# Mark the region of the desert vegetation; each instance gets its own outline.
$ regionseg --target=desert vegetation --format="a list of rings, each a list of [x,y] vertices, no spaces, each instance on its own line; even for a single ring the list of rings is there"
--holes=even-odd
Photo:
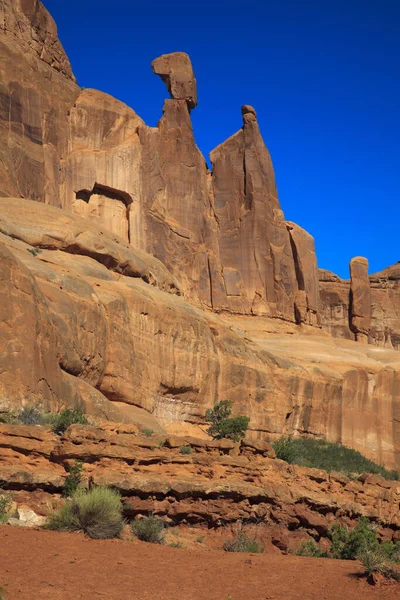
[[[89,490],[77,489],[70,498],[65,501],[61,508],[51,514],[49,517],[46,527],[53,530],[76,531],[82,531],[89,537],[95,539],[107,539],[119,537],[122,531],[124,524],[122,513],[122,505],[121,498],[118,492],[112,489],[105,487],[99,487],[95,486]]]
[[[388,541],[380,542],[375,526],[365,517],[361,517],[354,528],[350,529],[346,527],[334,524],[329,532],[330,546],[329,551],[324,550],[313,540],[303,542],[298,551],[297,555],[320,558],[331,558],[345,560],[358,560],[364,569],[366,575],[380,574],[387,578],[400,581],[400,572],[392,565],[400,563],[400,541],[394,543]]]
[[[232,409],[232,401],[228,400],[224,400],[215,404],[213,408],[206,411],[206,421],[211,425],[206,432],[214,439],[220,439],[225,438],[237,441],[244,437],[248,427],[250,419],[245,416],[241,416],[231,417]]]
[[[264,553],[264,547],[255,539],[247,536],[240,530],[235,538],[226,542],[223,547],[226,552],[234,552],[257,553]]]
[[[65,432],[68,427],[73,424],[79,424],[88,425],[89,422],[81,407],[77,407],[70,409],[65,409],[59,412],[47,412],[37,406],[26,406],[19,410],[0,414],[0,423],[30,425],[39,425],[51,428],[56,434],[60,435]]]
[[[132,532],[139,540],[152,543],[161,544],[164,542],[165,527],[164,523],[152,515],[148,517],[140,518],[135,519],[131,524]]]
[[[357,475],[364,473],[370,473],[380,475],[386,479],[393,480],[399,479],[399,473],[396,471],[390,471],[368,459],[357,451],[349,448],[339,443],[332,443],[325,440],[312,438],[293,438],[290,436],[282,436],[272,444],[276,453],[277,457],[289,463],[312,468],[317,468],[330,472],[334,471],[342,473],[348,476]]]
[[[11,515],[12,503],[13,499],[12,495],[7,492],[0,490],[0,524],[6,524]]]

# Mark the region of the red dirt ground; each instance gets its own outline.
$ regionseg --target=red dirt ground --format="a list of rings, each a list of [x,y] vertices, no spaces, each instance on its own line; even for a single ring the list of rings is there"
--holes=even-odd
[[[367,600],[400,600],[400,585],[369,586],[365,579],[359,577],[360,569],[356,562],[274,555],[229,554],[221,552],[181,549],[120,540],[94,541],[77,534],[30,530],[1,526],[0,531],[0,586],[5,587],[7,600],[92,600],[98,598],[104,600],[229,600]]]

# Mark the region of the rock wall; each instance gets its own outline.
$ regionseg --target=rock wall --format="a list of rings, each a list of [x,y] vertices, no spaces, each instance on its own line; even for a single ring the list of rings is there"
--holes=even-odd
[[[399,516],[400,486],[398,481],[388,481],[376,475],[364,475],[352,480],[342,474],[295,466],[274,458],[274,452],[268,444],[246,440],[237,445],[229,440],[209,441],[194,438],[159,435],[145,438],[132,426],[97,427],[72,425],[60,439],[41,427],[0,425],[0,487],[15,491],[15,500],[33,508],[41,514],[48,514],[49,506],[56,504],[67,475],[67,468],[75,459],[83,462],[83,484],[110,485],[121,491],[127,516],[154,514],[173,525],[197,525],[212,529],[224,528],[237,522],[262,524],[280,548],[300,546],[301,539],[310,540],[309,535],[318,540],[325,538],[334,522],[353,527],[360,516],[366,516],[376,524],[379,535],[386,541],[400,539],[400,521]],[[179,453],[182,446],[190,449],[188,454]]]
[[[74,83],[68,61],[57,40],[55,24],[38,0],[28,2],[5,3],[3,9],[5,26],[3,30],[0,67],[4,92],[0,120],[4,135],[0,147],[2,164],[0,196],[19,196],[52,204],[79,215],[97,219],[107,228],[135,247],[159,258],[180,281],[184,295],[195,304],[216,310],[277,317],[294,322],[296,313],[301,322],[300,297],[291,243],[277,195],[271,159],[259,132],[254,108],[243,106],[243,129],[212,152],[213,172],[209,172],[193,136],[190,112],[197,104],[196,82],[189,57],[183,53],[164,55],[152,61],[153,71],[162,77],[172,98],[165,101],[162,119],[156,128],[147,127],[133,110],[107,95],[93,90],[80,90]],[[309,315],[317,314],[316,295],[311,293]],[[316,267],[306,249],[307,257],[301,262],[314,272]],[[304,321],[316,325],[319,318],[309,316]],[[39,52],[39,46],[31,39],[39,41],[46,50]],[[14,28],[24,33],[12,35]]]
[[[184,423],[202,427],[205,412],[216,400],[233,399],[235,411],[250,415],[252,437],[279,436],[282,432],[323,437],[342,442],[389,466],[399,466],[400,432],[398,379],[400,371],[399,354],[353,344],[355,337],[397,350],[399,345],[398,270],[395,266],[367,279],[366,262],[355,261],[349,283],[325,271],[317,282],[317,262],[312,237],[295,224],[286,222],[278,199],[271,159],[260,133],[254,108],[242,107],[243,128],[211,152],[213,169],[211,173],[195,143],[189,111],[197,104],[196,83],[188,56],[180,52],[157,58],[152,67],[165,81],[170,94],[157,127],[150,129],[132,109],[103,93],[77,87],[56,37],[55,25],[38,1],[2,3],[3,27],[0,33],[0,192],[0,238],[3,260],[3,301],[0,307],[0,368],[1,409],[39,401],[52,408],[81,401],[91,410],[129,421],[133,409],[162,429]],[[319,328],[323,327],[340,340],[335,341]],[[49,50],[38,53],[41,43]],[[25,321],[32,326],[26,336]]]
[[[336,337],[367,343],[384,348],[400,349],[400,269],[398,263],[378,273],[368,276],[366,259],[357,258],[352,260],[350,265],[352,276],[351,280],[343,280],[331,272],[323,270],[319,270],[319,280],[321,303],[322,327]]]

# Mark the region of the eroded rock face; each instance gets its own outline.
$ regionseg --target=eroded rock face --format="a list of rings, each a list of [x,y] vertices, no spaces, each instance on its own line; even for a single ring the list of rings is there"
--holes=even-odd
[[[351,328],[355,334],[357,342],[368,343],[368,337],[371,321],[371,298],[370,283],[368,275],[368,259],[361,257],[355,257],[350,262],[350,278],[351,276],[350,288]]]
[[[37,58],[68,78],[74,80],[70,63],[58,38],[57,27],[52,17],[39,0],[2,0],[0,7],[0,28],[7,37],[14,38],[29,52],[33,52]]]
[[[297,288],[294,262],[288,233],[277,195],[274,173],[270,156],[260,134],[254,110],[250,107],[243,107],[244,127],[210,153],[213,169],[214,210],[219,226],[218,242],[228,306],[231,312],[279,317],[294,321],[294,298]],[[214,304],[215,308],[220,309],[225,307]]]
[[[161,77],[165,83],[172,99],[179,100],[185,100],[189,109],[195,108],[197,104],[197,96],[196,81],[189,56],[183,52],[176,52],[163,55],[153,60],[151,65],[153,72]]]
[[[353,310],[351,280],[343,280],[331,272],[320,270],[319,275],[322,321],[323,328],[336,337],[367,342],[377,346],[400,350],[400,313],[399,309],[400,295],[398,280],[400,280],[399,269],[397,264],[367,278],[367,266],[365,262],[358,265],[355,260],[362,278],[353,277],[353,286],[357,291],[356,306]]]
[[[175,55],[157,58],[155,69],[168,83],[173,97],[165,102],[162,118],[155,129],[148,127],[132,109],[101,92],[77,88],[62,56],[45,61],[38,49],[42,43],[60,53],[53,24],[38,1],[15,2],[3,2],[4,22],[18,24],[18,31],[11,35],[9,25],[0,31],[0,196],[0,241],[4,246],[4,304],[1,322],[2,366],[0,373],[1,400],[5,408],[42,399],[46,405],[85,403],[91,412],[130,420],[137,409],[158,428],[204,426],[204,412],[217,400],[232,399],[235,411],[251,416],[250,433],[254,438],[298,432],[340,441],[391,467],[399,464],[399,355],[353,344],[356,335],[380,346],[400,348],[399,271],[395,266],[370,277],[372,315],[369,327],[366,267],[355,262],[351,284],[324,270],[318,286],[313,238],[294,223],[286,223],[277,195],[272,160],[260,134],[254,107],[242,106],[243,128],[212,151],[213,173],[208,169],[194,139],[189,109],[196,103],[193,72],[185,57]],[[33,325],[25,345],[23,319]],[[33,363],[34,369],[24,374],[21,366]],[[326,330],[343,340],[332,340]],[[319,331],[321,313],[324,332]]]
[[[83,462],[83,484],[111,485],[123,495],[125,511],[131,516],[150,514],[168,518],[171,524],[207,525],[212,528],[225,527],[238,521],[252,520],[264,524],[273,531],[278,525],[281,534],[290,530],[292,539],[296,540],[296,531],[304,531],[318,539],[326,537],[334,522],[354,526],[359,516],[367,516],[381,523],[378,533],[388,540],[399,538],[400,519],[399,515],[400,487],[398,482],[385,480],[378,475],[364,475],[352,480],[342,474],[290,465],[274,458],[274,451],[269,445],[243,440],[241,444],[235,444],[229,440],[209,441],[193,438],[161,435],[146,437],[131,429],[115,425],[111,428],[72,425],[60,439],[37,427],[0,426],[0,442],[2,449],[0,460],[0,485],[16,491],[15,498],[47,515],[55,494],[60,493],[67,474],[66,467],[75,459]],[[188,454],[179,453],[182,446],[190,449]],[[44,499],[40,504],[39,489]]]
[[[315,252],[314,240],[310,234],[296,224],[288,221],[286,224],[289,233],[294,260],[298,290],[295,296],[295,301],[296,321],[300,323],[308,323],[309,325],[320,326],[320,301],[317,260]]]

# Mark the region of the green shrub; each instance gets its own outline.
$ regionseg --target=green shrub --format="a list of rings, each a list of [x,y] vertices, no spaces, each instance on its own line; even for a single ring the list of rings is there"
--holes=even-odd
[[[299,556],[303,556],[319,558],[325,558],[328,556],[327,552],[323,551],[315,542],[314,540],[310,540],[306,542],[304,540],[296,553]]]
[[[153,516],[140,519],[135,519],[131,524],[132,532],[139,540],[152,543],[161,544],[164,542],[164,523]]]
[[[153,431],[152,429],[143,429],[142,428],[141,433],[147,437],[148,437],[152,436],[154,432]]]
[[[0,587],[0,600],[6,600],[6,591],[4,587]]]
[[[79,460],[75,460],[73,464],[68,466],[67,469],[69,474],[65,480],[63,488],[63,496],[69,497],[73,495],[76,491],[81,482],[82,476],[83,466],[83,462]]]
[[[400,583],[400,572],[396,570],[387,564],[387,559],[381,549],[375,550],[364,548],[357,554],[357,558],[364,569],[366,575],[372,575],[376,573],[382,574],[385,578],[394,580]]]
[[[251,538],[246,537],[243,532],[239,532],[237,536],[234,540],[226,541],[223,547],[225,551],[230,552],[236,552],[259,553],[263,553],[264,549],[262,545],[256,540]]]
[[[28,425],[42,425],[46,423],[46,418],[44,413],[35,406],[24,406],[17,414],[16,412],[16,417],[21,424]]]
[[[328,472],[335,471],[348,475],[368,473],[378,474],[387,479],[398,479],[399,475],[396,471],[389,471],[366,458],[362,454],[339,443],[332,443],[325,440],[301,437],[294,439],[290,436],[283,436],[272,443],[278,458],[290,463],[312,468],[316,468],[324,470]]]
[[[364,550],[368,550],[376,552],[379,548],[379,543],[376,532],[373,526],[366,517],[361,517],[354,528],[349,530],[345,527],[341,527],[336,524],[330,529],[329,535],[331,542],[330,552],[333,558],[349,560],[354,560],[359,553]]]
[[[79,424],[88,425],[89,422],[85,415],[80,407],[77,407],[73,409],[67,409],[56,415],[55,421],[53,425],[53,430],[57,435],[63,434],[70,425],[75,424]]]
[[[71,499],[66,500],[59,510],[50,515],[47,524],[47,528],[55,530],[83,531],[89,537],[96,539],[106,539],[119,537],[123,528],[124,522],[122,516],[122,505],[120,496],[118,492],[109,488],[96,486],[87,491],[79,489],[74,493]]]
[[[0,524],[6,524],[11,515],[11,508],[13,499],[12,495],[6,492],[0,491]]]
[[[238,441],[245,436],[250,420],[248,417],[243,416],[231,417],[232,407],[232,402],[229,400],[225,400],[215,404],[213,409],[207,409],[206,414],[206,421],[211,425],[206,432],[215,439],[227,438],[234,441]]]
[[[296,457],[295,449],[293,445],[291,436],[281,436],[279,439],[272,443],[272,445],[275,451],[277,458],[285,461],[289,463],[293,463]]]
[[[34,257],[38,255],[38,254],[42,252],[43,251],[39,248],[27,248],[27,251],[31,253]]]
[[[184,455],[186,455],[191,454],[192,450],[190,446],[184,446],[180,448],[180,453]]]

